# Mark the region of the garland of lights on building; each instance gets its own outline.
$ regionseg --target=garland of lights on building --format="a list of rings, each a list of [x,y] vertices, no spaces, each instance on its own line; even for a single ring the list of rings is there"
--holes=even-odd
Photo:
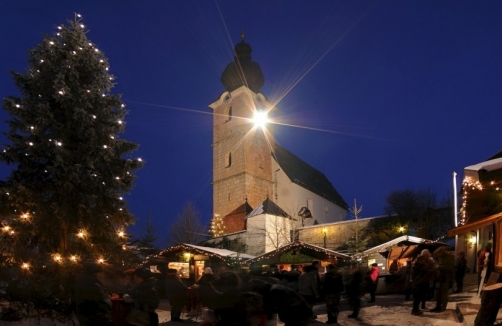
[[[484,186],[480,181],[475,181],[469,177],[465,177],[462,184],[463,184],[462,204],[461,211],[461,218],[459,222],[459,226],[466,224],[468,220],[467,211],[467,202],[470,194],[474,191],[482,191],[486,190],[490,187],[496,191],[500,191],[500,186],[494,181],[490,181],[489,186]]]

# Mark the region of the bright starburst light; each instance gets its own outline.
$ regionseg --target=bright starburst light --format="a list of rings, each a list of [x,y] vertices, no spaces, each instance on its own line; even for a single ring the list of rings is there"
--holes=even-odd
[[[268,115],[266,111],[259,110],[254,113],[253,120],[255,127],[261,128],[263,129],[268,121]]]

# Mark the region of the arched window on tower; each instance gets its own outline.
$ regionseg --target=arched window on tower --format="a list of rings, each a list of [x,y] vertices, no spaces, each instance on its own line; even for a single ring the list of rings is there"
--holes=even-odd
[[[225,156],[225,167],[230,167],[232,162],[232,158],[231,153],[226,153]]]

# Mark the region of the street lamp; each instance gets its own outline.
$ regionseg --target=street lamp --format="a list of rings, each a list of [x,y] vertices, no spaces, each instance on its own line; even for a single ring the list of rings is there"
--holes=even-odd
[[[323,227],[322,230],[324,237],[324,247],[326,250],[327,233],[327,228],[325,227]]]

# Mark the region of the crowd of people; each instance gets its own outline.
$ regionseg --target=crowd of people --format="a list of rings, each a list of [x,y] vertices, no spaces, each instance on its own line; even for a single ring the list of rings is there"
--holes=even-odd
[[[112,296],[104,286],[105,276],[102,264],[92,262],[88,262],[84,264],[84,270],[77,276],[74,289],[75,313],[80,325],[81,326],[111,326],[115,324],[112,317]],[[157,326],[159,323],[158,315],[155,311],[159,305],[160,299],[157,282],[151,276],[150,270],[146,268],[137,268],[137,269],[125,271],[124,282],[121,289],[130,293],[124,293],[121,299],[125,303],[130,305],[130,310],[136,309],[143,312],[147,316],[146,319],[151,326]]]
[[[313,311],[314,304],[322,302],[326,305],[327,324],[336,324],[338,320],[340,300],[344,294],[352,308],[349,318],[358,318],[362,296],[369,294],[370,302],[375,302],[375,295],[379,274],[379,266],[373,263],[367,271],[356,268],[349,274],[342,274],[336,265],[330,264],[324,267],[326,272],[319,274],[320,262],[316,260],[309,265],[299,266],[292,265],[290,270],[276,270],[266,273],[260,271],[240,271],[224,270],[214,273],[211,267],[206,267],[200,279],[189,286],[196,288],[203,318],[201,326],[252,325],[265,325],[276,316],[287,326],[300,326],[307,325],[317,318]],[[458,253],[457,259],[444,247],[440,247],[432,253],[426,248],[413,260],[409,260],[394,272],[405,275],[405,299],[409,300],[411,296],[413,301],[411,314],[421,316],[428,300],[435,296],[435,305],[429,312],[440,312],[445,310],[448,303],[450,289],[455,288],[456,293],[462,292],[467,263],[463,252]],[[182,322],[181,313],[186,306],[188,285],[181,279],[176,269],[169,269],[160,289],[158,280],[154,279],[149,269],[145,268],[125,270],[121,299],[133,309],[137,309],[148,315],[146,326],[158,326],[159,318],[155,311],[159,305],[161,292],[165,293],[171,307],[171,321]],[[76,315],[81,326],[91,325],[102,326],[113,326],[111,311],[112,304],[110,296],[103,284],[104,276],[102,266],[96,263],[85,264],[84,271],[76,278],[75,291]],[[491,247],[487,245],[479,254],[478,258],[480,281],[487,277]],[[125,318],[124,325],[132,325]]]
[[[455,288],[454,293],[461,293],[463,290],[463,283],[467,267],[467,263],[464,252],[458,252],[456,260],[453,254],[449,253],[447,247],[443,246],[438,248],[432,253],[427,249],[422,250],[420,254],[413,262],[409,261],[406,267],[405,299],[408,300],[411,294],[413,295],[413,303],[412,314],[419,316],[423,314],[423,310],[427,309],[426,305],[426,301],[434,297],[435,301],[435,306],[428,311],[433,312],[441,312],[446,310],[449,298],[450,290]],[[479,252],[478,265],[479,276],[482,270],[487,271],[489,265],[484,259],[485,255],[485,251]],[[491,249],[491,243],[485,247]]]

